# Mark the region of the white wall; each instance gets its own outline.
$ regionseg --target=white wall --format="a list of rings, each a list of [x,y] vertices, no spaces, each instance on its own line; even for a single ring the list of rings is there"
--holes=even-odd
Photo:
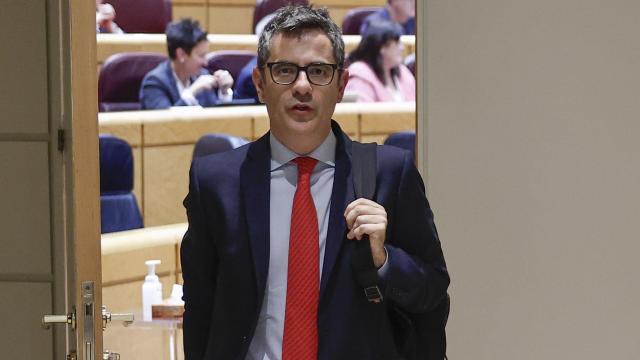
[[[640,359],[640,227],[640,17],[640,2],[631,0],[483,0],[425,0],[426,18],[418,42],[426,54],[420,78],[426,118],[426,175],[431,200],[452,279],[452,312],[448,329],[450,358],[479,360],[574,359]]]

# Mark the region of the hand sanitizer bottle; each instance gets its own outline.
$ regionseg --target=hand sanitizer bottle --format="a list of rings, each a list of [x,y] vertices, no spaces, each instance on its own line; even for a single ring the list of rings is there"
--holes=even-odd
[[[143,321],[152,321],[152,305],[158,304],[162,304],[162,283],[160,282],[158,277],[155,273],[155,267],[162,262],[159,260],[149,260],[144,262],[148,268],[148,273],[142,286],[142,307]]]

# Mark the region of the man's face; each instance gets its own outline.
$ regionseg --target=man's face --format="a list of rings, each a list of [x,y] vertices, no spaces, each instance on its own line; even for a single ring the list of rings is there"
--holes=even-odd
[[[178,47],[176,54],[178,59],[184,67],[190,77],[196,76],[200,74],[201,69],[206,66],[206,55],[208,51],[208,41],[200,41],[192,50],[190,54],[188,54],[182,49]]]
[[[296,81],[288,85],[277,84],[273,80],[269,68],[263,70],[254,69],[253,78],[260,100],[266,104],[270,120],[271,130],[276,138],[292,149],[292,142],[321,141],[327,136],[330,129],[330,121],[336,105],[342,98],[348,75],[346,71],[341,73],[336,70],[330,83],[323,86],[311,84],[305,71],[299,71]],[[302,67],[312,63],[336,64],[333,54],[333,48],[328,37],[321,30],[310,30],[303,32],[300,36],[278,34],[272,38],[269,62],[289,62]]]
[[[415,4],[414,0],[392,0],[390,4],[396,11],[400,15],[403,17],[410,18],[415,17]]]

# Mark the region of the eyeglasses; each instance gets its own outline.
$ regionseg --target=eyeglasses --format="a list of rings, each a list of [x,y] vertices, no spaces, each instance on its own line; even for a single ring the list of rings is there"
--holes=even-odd
[[[290,62],[271,62],[266,64],[270,71],[271,77],[274,82],[281,85],[290,85],[296,81],[300,71],[304,71],[310,83],[315,85],[322,86],[328,85],[332,82],[335,72],[338,67],[337,64],[319,63],[312,63],[302,67]]]

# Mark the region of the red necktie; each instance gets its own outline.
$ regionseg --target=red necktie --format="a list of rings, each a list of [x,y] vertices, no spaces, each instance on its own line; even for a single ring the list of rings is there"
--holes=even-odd
[[[319,294],[319,235],[317,213],[310,190],[310,176],[318,160],[308,157],[298,157],[292,161],[298,165],[298,181],[292,208],[288,263],[287,288],[282,355],[282,360],[308,360],[317,359],[318,338],[317,325],[317,314]]]

